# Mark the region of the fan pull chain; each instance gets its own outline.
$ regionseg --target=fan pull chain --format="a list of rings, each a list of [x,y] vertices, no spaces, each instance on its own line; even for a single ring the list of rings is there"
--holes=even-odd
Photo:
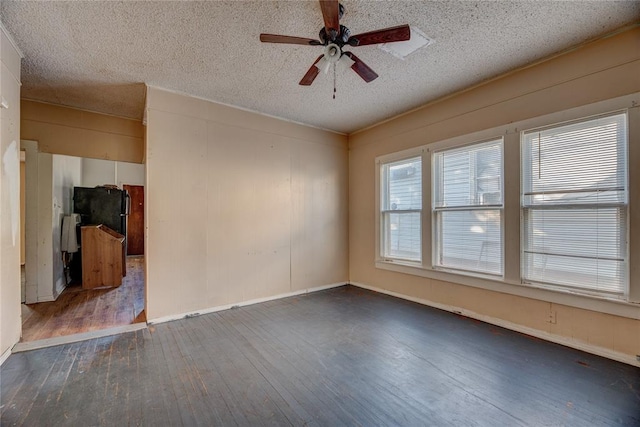
[[[333,67],[333,99],[335,99],[336,95],[336,65],[334,62]]]

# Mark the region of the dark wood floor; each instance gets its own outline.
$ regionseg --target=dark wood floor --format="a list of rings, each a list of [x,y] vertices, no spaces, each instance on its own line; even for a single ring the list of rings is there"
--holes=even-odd
[[[146,321],[144,310],[144,257],[127,257],[127,274],[123,279],[122,285],[114,288],[92,289],[82,289],[81,285],[69,286],[63,291],[56,301],[33,304],[22,304],[22,341],[24,342],[94,331]]]
[[[640,369],[441,311],[345,285],[340,288],[157,325],[141,331],[12,355],[1,368],[1,425],[291,425],[394,425],[473,426],[566,425],[571,426],[640,425]]]

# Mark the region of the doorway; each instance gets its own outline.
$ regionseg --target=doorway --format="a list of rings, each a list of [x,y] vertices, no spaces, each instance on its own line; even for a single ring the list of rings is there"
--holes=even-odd
[[[73,187],[109,186],[124,189],[125,185],[133,188],[143,199],[137,202],[144,208],[144,165],[58,155],[37,152],[37,143],[30,141],[22,141],[35,143],[35,147],[25,144],[32,150],[27,150],[25,162],[25,179],[22,183],[25,190],[25,245],[26,269],[31,275],[27,274],[25,303],[22,307],[22,342],[31,341],[102,330],[147,322],[144,310],[144,245],[138,249],[136,255],[125,260],[127,270],[120,286],[94,289],[82,289],[82,278],[72,278],[69,263],[81,261],[82,245],[79,241],[77,251],[62,252],[61,241],[63,219],[74,212]],[[134,241],[138,234],[144,236],[144,215],[139,225],[134,224]],[[42,188],[52,188],[53,194],[43,193]],[[30,196],[29,188],[38,188]]]

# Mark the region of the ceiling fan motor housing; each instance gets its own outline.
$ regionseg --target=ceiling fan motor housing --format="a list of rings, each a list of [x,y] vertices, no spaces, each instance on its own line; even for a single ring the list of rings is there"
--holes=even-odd
[[[331,43],[334,43],[341,47],[347,44],[351,34],[349,29],[345,25],[340,25],[340,30],[338,34],[336,34],[335,39],[332,40],[330,36],[327,32],[325,27],[322,27],[319,33],[319,37],[325,46]]]

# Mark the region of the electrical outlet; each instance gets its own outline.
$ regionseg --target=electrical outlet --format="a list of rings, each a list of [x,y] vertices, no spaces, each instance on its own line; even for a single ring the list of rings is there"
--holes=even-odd
[[[551,324],[556,324],[557,322],[557,320],[556,316],[557,312],[552,310],[553,311],[549,311],[549,315],[547,321],[547,322]]]

